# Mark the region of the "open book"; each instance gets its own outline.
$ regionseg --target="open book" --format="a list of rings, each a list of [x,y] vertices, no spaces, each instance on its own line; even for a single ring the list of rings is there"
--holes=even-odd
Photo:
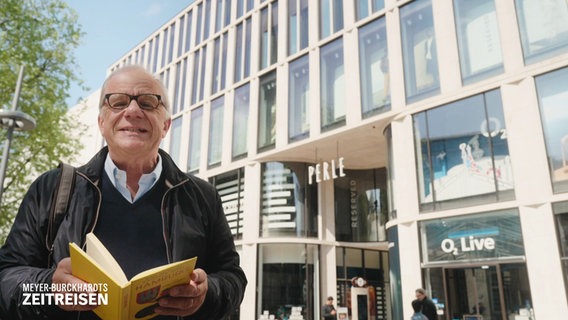
[[[165,265],[147,270],[136,275],[129,281],[119,265],[102,243],[92,232],[86,235],[86,252],[74,243],[69,243],[72,269],[72,274],[86,282],[96,284],[107,284],[108,291],[99,293],[107,293],[108,304],[103,304],[94,309],[95,313],[104,320],[109,319],[148,319],[157,315],[153,311],[157,305],[157,301],[163,294],[165,290],[178,285],[190,283],[190,275],[194,269],[197,257]]]

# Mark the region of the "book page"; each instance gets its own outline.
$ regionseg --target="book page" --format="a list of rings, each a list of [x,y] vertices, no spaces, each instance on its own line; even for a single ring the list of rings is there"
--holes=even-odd
[[[97,262],[102,269],[107,273],[123,288],[128,282],[128,280],[120,266],[112,256],[111,254],[102,243],[93,233],[86,234],[86,252],[93,260]]]

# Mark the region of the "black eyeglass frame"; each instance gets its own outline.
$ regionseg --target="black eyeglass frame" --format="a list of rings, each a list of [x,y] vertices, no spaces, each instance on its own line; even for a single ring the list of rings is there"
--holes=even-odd
[[[114,110],[122,110],[128,108],[128,107],[132,101],[133,100],[135,100],[140,108],[143,110],[149,111],[158,109],[160,105],[164,105],[162,100],[161,95],[148,93],[136,95],[132,95],[125,93],[120,93],[114,92],[116,93],[108,93],[104,95],[104,100],[108,106],[110,108]],[[111,106],[109,99],[110,95],[120,94],[121,95],[128,96],[129,98],[129,102],[123,107],[115,107]],[[148,108],[144,106],[139,103],[138,98],[142,96],[153,96],[157,98],[158,102],[156,106],[154,107]]]

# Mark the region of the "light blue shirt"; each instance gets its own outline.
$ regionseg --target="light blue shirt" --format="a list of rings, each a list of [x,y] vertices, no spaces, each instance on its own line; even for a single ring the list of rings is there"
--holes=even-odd
[[[127,176],[125,171],[119,169],[114,163],[108,154],[107,155],[104,167],[109,179],[117,190],[121,193],[124,198],[131,203],[133,203],[144,195],[148,191],[152,188],[160,176],[162,171],[162,164],[161,157],[158,153],[158,161],[156,166],[152,172],[142,175],[139,181],[139,188],[134,198],[132,198],[131,194],[126,185]]]

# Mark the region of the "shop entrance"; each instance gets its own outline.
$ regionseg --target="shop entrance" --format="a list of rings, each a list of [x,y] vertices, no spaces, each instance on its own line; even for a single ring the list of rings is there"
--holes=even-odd
[[[443,279],[446,302],[445,310],[446,320],[508,320],[512,316],[516,319],[533,320],[526,266],[522,264],[517,264],[497,265],[489,265],[454,268],[443,268]]]

